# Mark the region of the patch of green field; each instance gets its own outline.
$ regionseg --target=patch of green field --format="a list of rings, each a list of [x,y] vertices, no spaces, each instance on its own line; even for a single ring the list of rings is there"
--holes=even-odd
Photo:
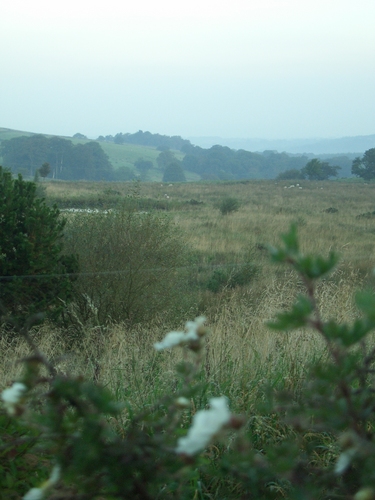
[[[152,181],[161,182],[163,175],[163,171],[158,168],[156,159],[160,153],[156,148],[146,146],[131,144],[118,144],[107,142],[98,142],[109,158],[109,160],[115,169],[125,167],[135,171],[135,174],[139,175],[134,165],[137,160],[141,158],[147,161],[152,161],[154,168],[148,172],[147,180]],[[0,142],[22,136],[30,136],[35,133],[14,130],[5,128],[0,128]],[[60,137],[64,139],[70,140],[75,144],[84,144],[90,140],[76,139],[69,137]],[[188,181],[195,181],[200,179],[199,175],[187,172],[186,177]],[[183,160],[184,154],[179,151],[173,151],[175,157],[179,160]],[[43,134],[47,137],[52,137],[51,135]]]

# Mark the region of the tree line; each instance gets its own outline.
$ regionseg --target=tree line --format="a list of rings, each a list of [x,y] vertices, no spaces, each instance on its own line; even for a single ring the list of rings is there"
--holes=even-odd
[[[328,161],[323,161],[317,158],[312,158],[302,169],[290,169],[280,173],[276,178],[280,180],[300,180],[304,179],[313,180],[327,180],[332,177],[336,177],[341,167],[338,165],[330,165]],[[375,178],[375,147],[366,151],[362,157],[357,157],[352,161],[351,174],[364,179],[365,181],[369,181]]]
[[[26,176],[33,177],[43,164],[49,163],[51,176],[55,179],[68,180],[115,180],[116,174],[107,156],[97,142],[91,141],[84,144],[74,144],[69,140],[56,137],[47,138],[48,137],[38,134],[29,137],[23,136],[1,142],[0,151],[5,165],[14,173],[20,173]]]
[[[134,144],[152,147],[159,149],[161,151],[168,149],[178,150],[182,150],[183,147],[191,145],[190,140],[183,139],[179,136],[170,136],[158,134],[159,133],[153,134],[151,132],[139,130],[139,131],[133,134],[129,133],[118,133],[114,136],[110,135],[104,136],[99,136],[96,141],[112,142],[116,144]]]

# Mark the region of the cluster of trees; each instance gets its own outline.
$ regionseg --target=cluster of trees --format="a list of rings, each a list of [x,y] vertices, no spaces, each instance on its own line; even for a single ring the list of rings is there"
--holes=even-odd
[[[179,136],[169,136],[157,134],[153,134],[148,131],[144,132],[141,130],[133,134],[127,133],[118,133],[114,136],[99,136],[97,140],[100,141],[113,142],[117,144],[124,144],[124,143],[141,145],[145,146],[154,147],[162,151],[166,149],[182,150],[183,147],[191,145],[190,141],[183,139]]]
[[[163,182],[185,182],[186,180],[182,164],[174,155],[171,151],[167,150],[160,153],[156,160],[159,168],[164,171]]]
[[[48,163],[50,167],[50,172],[53,178],[67,180],[116,180],[116,174],[107,156],[102,149],[99,143],[92,141],[82,144],[75,145],[69,140],[56,137],[48,138],[42,135],[37,134],[29,137],[23,136],[1,142],[0,150],[5,166],[14,172],[33,177],[43,164]]]
[[[337,166],[331,166],[328,162],[322,161],[317,158],[312,158],[301,170],[295,169],[290,169],[283,172],[278,175],[276,179],[283,180],[300,180],[304,179],[321,181],[322,180],[327,180],[332,177],[336,177],[341,167]]]
[[[308,157],[304,156],[290,156],[285,153],[278,153],[274,151],[265,151],[262,153],[255,153],[243,150],[234,150],[227,147],[216,145],[209,149],[205,149],[192,145],[183,147],[183,150],[186,154],[182,162],[183,169],[197,173],[205,180],[234,180],[256,178],[273,178],[284,168],[292,168],[296,169],[301,168],[306,164]]]
[[[301,169],[290,169],[278,174],[277,179],[282,180],[300,180],[304,179],[313,180],[327,180],[332,177],[336,177],[341,167],[330,165],[328,161],[323,161],[317,158],[313,158]],[[352,174],[365,180],[370,180],[375,179],[375,147],[365,152],[362,158],[360,157],[355,158],[352,162],[351,174]],[[346,162],[347,157],[339,157]]]
[[[353,161],[352,168],[352,174],[359,177],[363,178],[365,180],[370,180],[375,178],[375,148],[367,150],[364,154],[362,158],[358,157]]]

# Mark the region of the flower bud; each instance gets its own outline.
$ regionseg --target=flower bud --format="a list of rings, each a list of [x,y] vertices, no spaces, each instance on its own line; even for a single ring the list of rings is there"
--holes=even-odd
[[[180,397],[176,399],[175,404],[178,408],[183,409],[189,408],[190,406],[190,402],[187,398],[183,397]]]

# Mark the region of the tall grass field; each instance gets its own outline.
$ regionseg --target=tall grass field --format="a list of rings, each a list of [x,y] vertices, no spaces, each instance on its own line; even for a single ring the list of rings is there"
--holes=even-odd
[[[334,250],[341,259],[334,271],[319,282],[316,297],[323,319],[333,318],[339,323],[354,321],[360,315],[353,299],[355,292],[364,288],[375,291],[375,184],[344,181],[299,181],[299,185],[272,181],[256,181],[209,183],[118,183],[56,182],[45,180],[39,184],[48,203],[57,205],[67,220],[64,251],[79,253],[85,274],[98,273],[95,279],[82,276],[77,279],[77,297],[68,307],[60,323],[47,323],[34,327],[31,334],[46,357],[53,360],[62,373],[80,374],[108,388],[119,401],[127,400],[135,411],[153,405],[163,393],[177,390],[178,383],[174,368],[181,359],[181,351],[173,350],[157,353],[153,347],[169,330],[181,330],[187,320],[204,315],[209,331],[200,377],[206,384],[206,391],[193,401],[193,408],[203,408],[209,398],[224,394],[228,398],[232,412],[252,421],[254,429],[265,439],[277,440],[283,429],[270,419],[256,419],[256,406],[265,399],[264,387],[268,385],[278,390],[300,391],[311,361],[327,358],[327,347],[315,330],[305,327],[289,332],[275,332],[266,325],[279,312],[289,308],[305,286],[293,269],[270,262],[269,246],[278,246],[281,233],[286,233],[292,223],[296,225],[302,252],[327,255]],[[23,340],[4,333],[0,339],[0,389],[5,388],[20,376],[23,368],[18,361],[31,353]],[[224,494],[212,484],[208,492],[196,494],[195,498],[243,498],[233,485]],[[104,238],[111,216],[117,210],[127,215],[111,236]],[[223,214],[219,206],[229,197],[237,201],[236,210]],[[128,305],[130,298],[146,290],[142,303]],[[138,269],[133,279],[142,289],[128,287],[129,274]],[[121,255],[125,240],[119,239],[122,231],[132,235],[126,242],[126,251]],[[281,485],[272,498],[288,498]],[[95,238],[103,238],[103,243],[94,248]],[[107,278],[106,272],[114,274],[117,281]],[[323,453],[317,460],[331,460]],[[111,287],[115,288],[112,295],[105,295]],[[166,264],[170,265],[164,273],[160,269]],[[212,448],[207,459],[217,452]]]

